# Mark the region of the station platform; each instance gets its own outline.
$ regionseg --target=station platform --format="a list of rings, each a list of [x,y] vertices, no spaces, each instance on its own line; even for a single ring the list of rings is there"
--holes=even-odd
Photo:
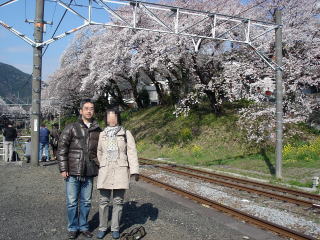
[[[145,182],[140,181],[131,183],[131,189],[127,191],[121,226],[121,232],[128,232],[133,228],[143,225],[148,233],[143,239],[148,240],[225,240],[251,239],[268,240],[284,239],[277,235],[251,225],[212,209]],[[67,239],[65,203],[65,189],[64,180],[59,176],[57,165],[52,162],[38,167],[32,167],[28,164],[16,165],[0,165],[0,210],[0,239],[12,239],[16,240],[23,239]],[[91,213],[89,217],[91,230],[95,234],[98,229],[98,204],[99,194],[94,185]],[[111,239],[110,233],[104,239]],[[77,239],[86,239],[80,235]]]

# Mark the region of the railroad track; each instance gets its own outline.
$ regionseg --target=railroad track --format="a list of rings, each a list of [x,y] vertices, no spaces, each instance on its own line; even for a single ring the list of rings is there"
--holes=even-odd
[[[217,202],[190,192],[184,190],[168,184],[140,174],[142,180],[160,187],[165,189],[179,194],[183,196],[193,200],[199,203],[204,204],[208,206],[228,214],[241,219],[247,222],[279,234],[286,237],[298,240],[316,240],[316,238],[297,232],[293,230],[271,222],[248,214],[244,212],[238,210],[224,205]]]
[[[155,165],[157,168],[180,175],[198,179],[200,180],[225,186],[253,193],[271,198],[280,200],[303,206],[318,208],[320,207],[320,205],[312,201],[320,201],[320,196],[318,195],[295,190],[285,188],[276,186],[269,184],[261,183],[249,180],[241,179],[229,176],[213,173],[197,169],[181,166],[176,165],[170,166],[163,166]],[[145,164],[147,162],[152,163],[160,163],[151,159],[140,158]],[[286,196],[288,193],[297,197]],[[253,187],[258,187],[264,189],[262,190],[258,189]],[[285,195],[277,193],[279,192],[285,193]],[[185,171],[177,170],[179,169],[187,170]],[[195,173],[199,173],[203,175],[193,174]],[[255,186],[250,188],[248,185]],[[300,198],[305,198],[309,200],[306,200]],[[266,189],[273,191],[266,191]]]

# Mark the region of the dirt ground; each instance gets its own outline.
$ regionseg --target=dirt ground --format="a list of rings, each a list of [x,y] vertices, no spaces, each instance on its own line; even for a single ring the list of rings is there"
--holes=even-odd
[[[246,224],[216,211],[197,204],[172,193],[140,181],[131,185],[131,189],[126,193],[126,201],[121,222],[121,232],[126,232],[137,226],[143,225],[148,233],[143,239],[148,240],[182,240],[245,239],[282,239],[273,234]],[[0,227],[0,239],[24,240],[49,239],[67,239],[66,223],[65,190],[64,180],[60,177],[55,163],[50,163],[46,166],[32,167],[27,164],[2,164],[0,166]],[[92,203],[92,209],[89,217],[90,229],[93,233],[97,233],[98,221],[98,192],[94,187]],[[110,233],[104,239],[111,239]],[[78,239],[85,239],[81,235]]]

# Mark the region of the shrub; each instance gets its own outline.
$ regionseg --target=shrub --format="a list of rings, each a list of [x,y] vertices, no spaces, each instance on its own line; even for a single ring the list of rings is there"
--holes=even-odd
[[[293,163],[300,162],[302,163],[311,162],[315,161],[320,160],[320,136],[313,141],[307,144],[304,144],[299,146],[295,146],[291,144],[287,144],[284,146],[283,153],[284,163]]]
[[[179,139],[180,137],[181,142],[184,143],[185,143],[192,140],[193,136],[192,135],[192,130],[189,128],[183,128],[182,130],[181,128]]]
[[[193,157],[198,158],[202,157],[202,153],[203,149],[201,146],[197,145],[193,145],[191,149],[192,155]]]

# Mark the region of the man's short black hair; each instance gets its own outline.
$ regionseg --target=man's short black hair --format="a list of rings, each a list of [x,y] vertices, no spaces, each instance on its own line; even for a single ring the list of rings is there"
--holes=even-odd
[[[90,103],[94,104],[94,102],[90,99],[83,99],[82,101],[81,99],[80,105],[80,109],[83,109],[83,107],[86,103]]]

